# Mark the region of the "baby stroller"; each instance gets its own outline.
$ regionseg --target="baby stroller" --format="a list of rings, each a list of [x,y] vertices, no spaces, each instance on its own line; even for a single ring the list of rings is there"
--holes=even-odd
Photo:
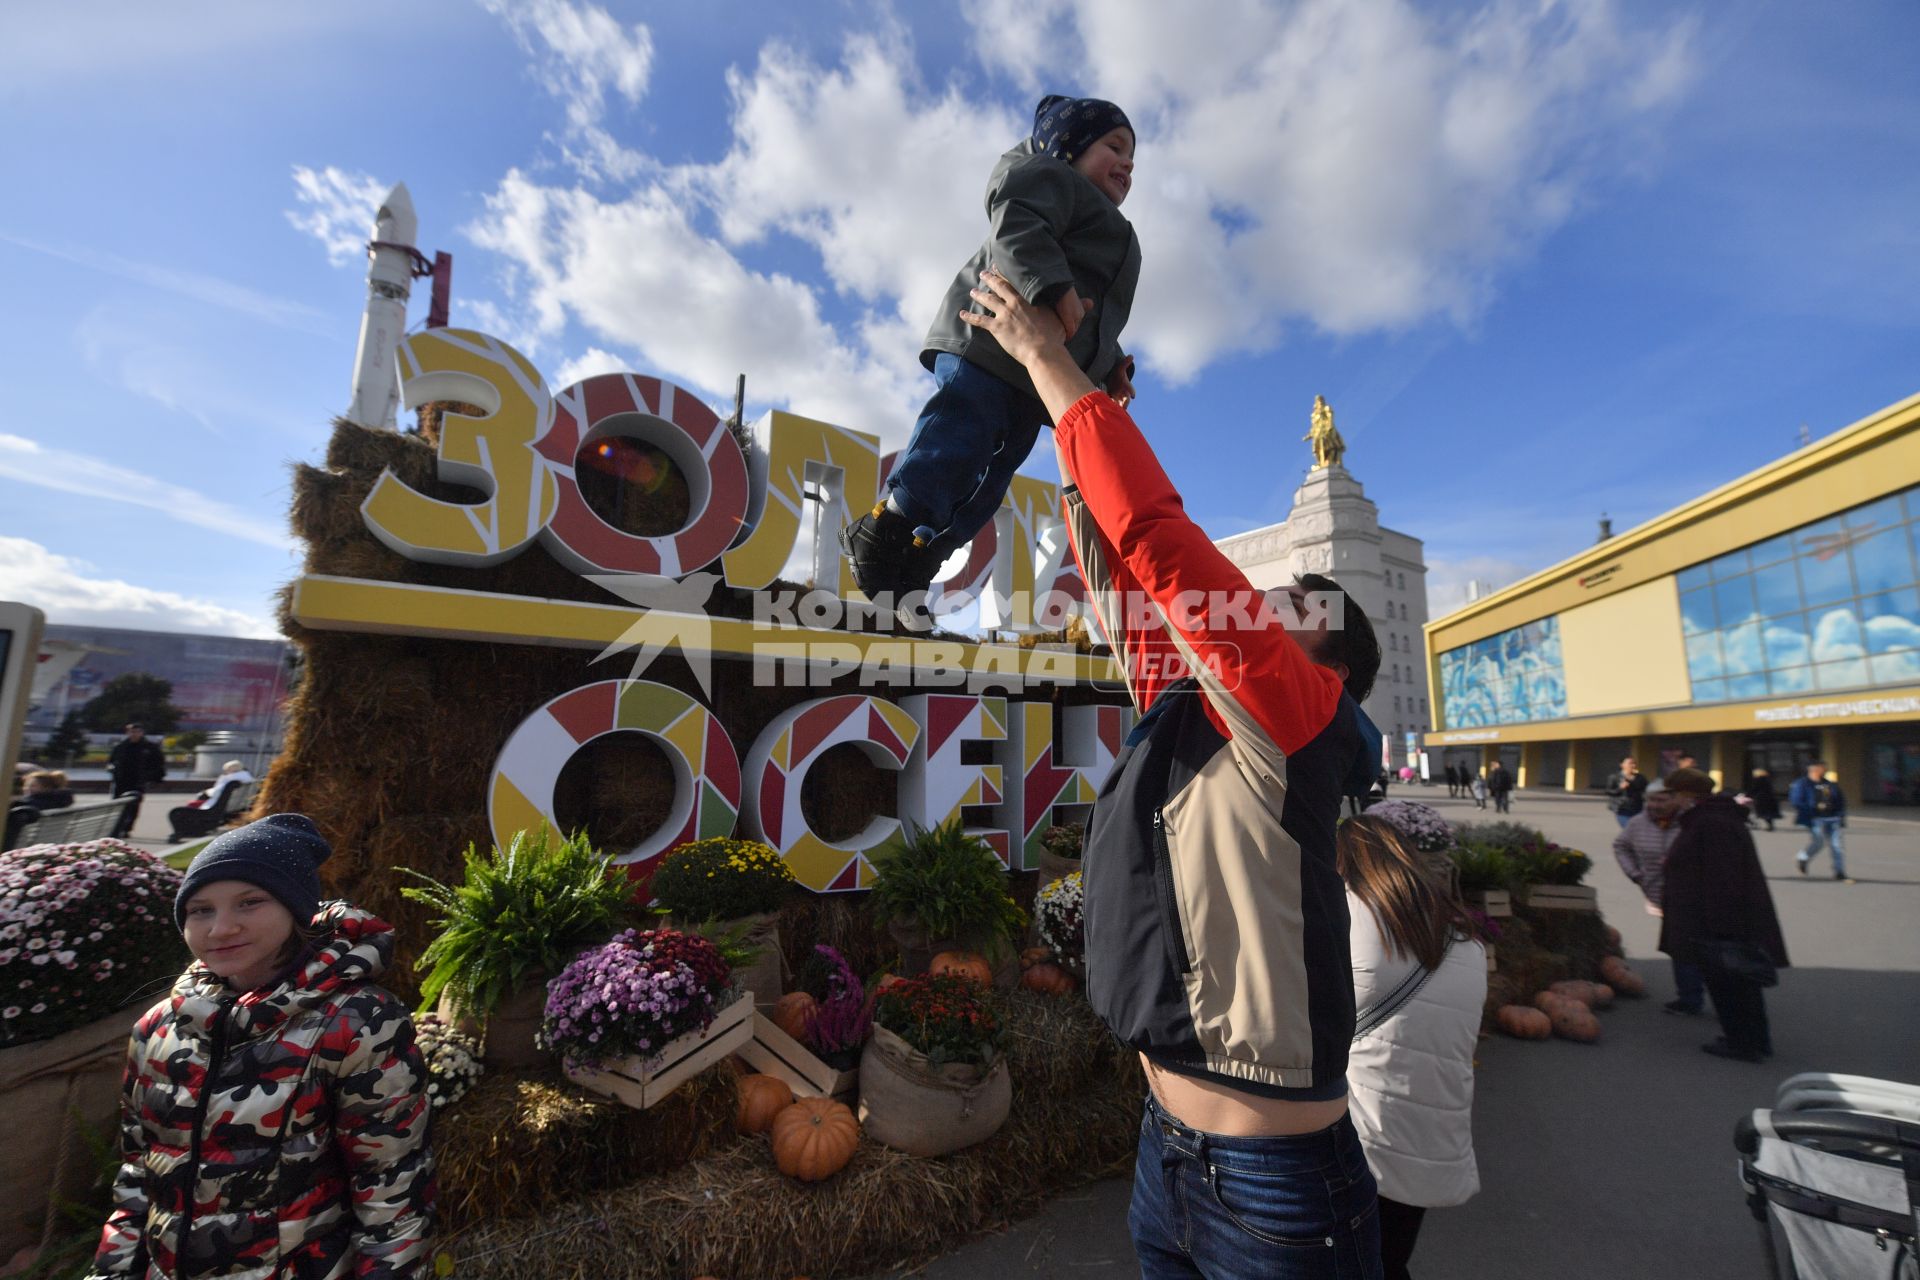
[[[1773,1110],[1757,1110],[1736,1125],[1735,1144],[1741,1155],[1740,1172],[1774,1280],[1920,1280],[1920,1087],[1857,1076],[1805,1073],[1781,1084]]]

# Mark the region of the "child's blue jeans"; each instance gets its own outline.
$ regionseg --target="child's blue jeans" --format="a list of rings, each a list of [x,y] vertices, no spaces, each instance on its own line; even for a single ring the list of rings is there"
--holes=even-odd
[[[956,355],[943,352],[936,357],[933,371],[937,385],[887,483],[896,505],[915,526],[929,526],[937,532],[936,545],[950,552],[966,542],[995,515],[1016,471],[1029,454],[1048,416],[1040,400]]]
[[[1281,1137],[1239,1138],[1206,1133],[1183,1126],[1148,1094],[1137,1153],[1128,1225],[1145,1280],[1375,1280],[1382,1278],[1376,1184],[1350,1116],[1317,1133]]]

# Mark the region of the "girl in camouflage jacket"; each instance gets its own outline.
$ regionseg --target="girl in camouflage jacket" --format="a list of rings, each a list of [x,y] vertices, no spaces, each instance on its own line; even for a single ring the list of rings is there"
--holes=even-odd
[[[391,957],[392,927],[343,901],[320,904],[316,866],[331,851],[308,818],[276,814],[214,840],[193,862],[176,898],[175,915],[197,960],[134,1028],[124,1080],[120,1169],[92,1276],[281,1278],[298,1280],[425,1275],[429,1261],[432,1187],[425,1069],[405,1005],[375,983]]]

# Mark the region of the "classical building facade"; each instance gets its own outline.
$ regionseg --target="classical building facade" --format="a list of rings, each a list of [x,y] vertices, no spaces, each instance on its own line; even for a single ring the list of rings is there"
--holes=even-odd
[[[1409,735],[1424,735],[1432,725],[1427,670],[1421,637],[1427,618],[1426,571],[1421,540],[1380,525],[1378,507],[1366,497],[1362,485],[1344,466],[1344,449],[1324,401],[1317,401],[1312,424],[1316,463],[1296,491],[1289,516],[1284,522],[1216,541],[1221,550],[1262,590],[1285,585],[1302,573],[1320,573],[1335,579],[1360,602],[1377,631],[1383,655],[1379,678],[1363,709],[1389,739],[1392,769],[1409,763],[1418,769],[1417,744],[1409,755]]]

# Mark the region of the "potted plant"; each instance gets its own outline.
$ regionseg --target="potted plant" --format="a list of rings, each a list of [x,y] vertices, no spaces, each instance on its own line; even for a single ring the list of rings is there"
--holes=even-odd
[[[483,856],[471,843],[465,852],[463,881],[450,887],[411,870],[406,872],[425,884],[403,890],[404,895],[438,911],[437,932],[417,964],[427,974],[422,983],[422,1012],[437,1007],[450,1022],[484,1025],[483,1058],[492,1067],[514,1069],[535,1065],[542,1057],[535,1043],[547,982],[583,946],[605,940],[634,914],[631,882],[592,848],[583,831],[559,840],[546,826],[516,833],[504,850],[496,846]]]
[[[1466,903],[1491,917],[1511,916],[1511,886],[1515,877],[1515,869],[1506,854],[1498,848],[1473,842],[1465,842],[1451,850],[1449,856],[1457,875],[1458,886]]]
[[[926,972],[935,954],[945,951],[981,951],[993,961],[996,974],[1017,972],[1015,950],[1027,917],[1007,892],[1005,867],[987,843],[965,831],[957,817],[926,831],[904,830],[892,845],[876,855],[872,901],[901,949],[903,971],[910,976]]]
[[[1049,825],[1041,834],[1041,850],[1038,861],[1038,868],[1042,885],[1080,871],[1085,832],[1084,824]]]
[[[128,1036],[139,1014],[164,992],[190,959],[171,913],[181,874],[144,851],[112,839],[75,844],[30,846],[0,855],[0,1108],[8,1118],[6,1143],[0,1147],[0,1260],[39,1242],[58,1214],[59,1204],[81,1198],[95,1169],[91,1151],[111,1131],[119,1100]]]
[[[686,1079],[729,1055],[751,1036],[753,1005],[734,979],[719,949],[706,938],[669,929],[628,930],[609,943],[584,951],[548,984],[541,1035],[544,1043],[561,1054],[563,1070],[575,1082],[639,1108],[651,1107]]]
[[[1053,960],[1077,978],[1084,980],[1084,897],[1082,873],[1077,871],[1066,877],[1049,883],[1037,894],[1034,914],[1040,943],[1051,953]]]
[[[1536,908],[1597,911],[1597,891],[1580,883],[1593,864],[1583,852],[1566,848],[1544,838],[1520,848],[1509,855],[1517,867],[1526,905]]]
[[[669,922],[710,935],[721,933],[754,953],[750,962],[739,967],[736,977],[753,995],[757,1007],[769,1008],[784,990],[777,912],[795,878],[776,850],[762,842],[724,838],[710,838],[682,844],[664,855],[652,879],[652,891],[659,906],[669,913]]]
[[[916,1156],[939,1156],[987,1140],[1004,1124],[1011,1102],[1011,1082],[1002,1049],[1002,1030],[988,993],[958,976],[905,978],[883,987],[875,1001],[872,1037],[861,1059],[859,1119],[865,1133],[886,1145]]]

